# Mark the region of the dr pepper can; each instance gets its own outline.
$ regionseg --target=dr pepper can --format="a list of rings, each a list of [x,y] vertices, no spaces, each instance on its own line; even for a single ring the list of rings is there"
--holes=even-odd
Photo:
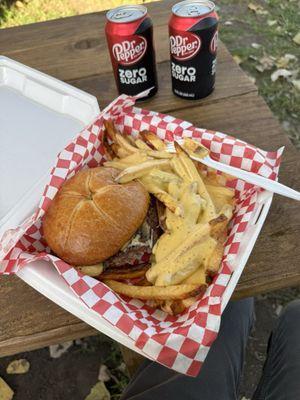
[[[199,99],[207,96],[214,90],[216,67],[216,57],[218,37],[218,16],[215,10],[215,6],[213,2],[205,0],[187,0],[175,4],[172,8],[172,15],[169,24],[169,31],[172,85],[173,92],[178,96],[188,99]]]
[[[139,5],[125,5],[108,11],[106,15],[107,21],[105,30],[112,64],[117,87],[120,94],[132,95],[136,95],[145,90],[153,87],[148,97],[153,96],[157,91],[157,78],[156,71],[155,54],[153,42],[153,25],[145,6]]]

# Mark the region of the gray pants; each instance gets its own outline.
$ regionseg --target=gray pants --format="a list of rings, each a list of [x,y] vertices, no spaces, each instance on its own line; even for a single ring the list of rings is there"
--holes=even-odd
[[[254,300],[250,298],[229,303],[223,315],[219,334],[210,351],[198,377],[192,378],[177,373],[154,362],[146,360],[131,381],[122,397],[122,400],[170,400],[234,400],[238,399],[239,384],[245,355],[245,350],[248,337],[253,322],[254,308]],[[294,301],[288,305],[279,318],[269,341],[267,358],[259,385],[252,400],[300,400],[300,301]]]

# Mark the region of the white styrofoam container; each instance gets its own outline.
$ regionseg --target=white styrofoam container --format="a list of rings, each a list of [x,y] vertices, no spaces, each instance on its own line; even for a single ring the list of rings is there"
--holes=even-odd
[[[0,185],[6,189],[0,192],[0,238],[7,229],[15,228],[31,212],[41,196],[49,170],[54,163],[58,152],[98,115],[99,109],[96,98],[71,86],[5,57],[0,57]],[[133,340],[85,305],[71,290],[48,261],[36,261],[21,269],[17,274],[23,280],[38,291],[68,311],[106,335],[139,353],[144,354],[135,345]],[[257,208],[253,214],[236,258],[235,268],[222,299],[222,309],[224,310],[233,292],[250,255],[269,210],[272,201],[273,193],[265,191],[258,194]]]
[[[56,155],[88,124],[98,115],[100,111],[96,98],[84,92],[58,80],[5,57],[0,57],[0,147],[1,151],[0,164],[0,179],[1,187],[6,189],[0,191],[0,239],[5,231],[18,225],[29,214],[40,199],[49,172],[55,161]]]

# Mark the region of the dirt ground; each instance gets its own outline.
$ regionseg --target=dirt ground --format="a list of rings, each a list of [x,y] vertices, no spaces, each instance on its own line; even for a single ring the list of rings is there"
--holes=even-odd
[[[299,114],[296,110],[299,105],[299,95],[294,90],[291,82],[283,81],[272,84],[270,78],[270,73],[276,68],[275,64],[271,69],[261,72],[257,70],[261,57],[267,54],[277,59],[286,53],[299,54],[299,49],[292,42],[292,38],[295,33],[296,13],[291,11],[300,4],[295,1],[280,2],[276,0],[262,1],[256,1],[268,14],[255,15],[255,12],[249,12],[246,1],[232,0],[220,0],[221,28],[221,38],[227,45],[245,71],[255,78],[260,92],[278,117],[289,135],[296,145],[300,144],[299,121]],[[118,369],[123,362],[117,345],[105,336],[100,335],[92,338],[85,338],[71,346],[69,350],[59,358],[51,359],[48,348],[43,349],[0,359],[0,375],[12,388],[15,392],[14,400],[84,400],[93,385],[97,382],[100,364],[105,364],[114,376],[106,385],[110,391],[113,399],[117,399],[128,379],[125,373]],[[256,298],[256,323],[252,334],[249,339],[244,373],[241,385],[240,398],[250,399],[254,391],[260,376],[265,357],[268,338],[277,317],[283,306],[293,299],[300,297],[300,288],[276,291]],[[10,361],[19,358],[26,358],[31,364],[29,372],[23,375],[10,375],[6,374],[6,368]],[[288,8],[284,10],[279,3]],[[287,27],[282,21],[288,21]],[[298,30],[300,21],[298,17]]]
[[[118,399],[120,393],[125,386],[128,379],[126,372],[122,372],[122,358],[117,344],[103,334],[94,337],[86,338],[75,342],[63,355],[56,359],[50,357],[49,348],[24,353],[9,357],[5,357],[0,360],[0,374],[15,392],[14,400],[84,400],[89,393],[91,388],[97,383],[100,364],[105,364],[115,378],[105,383],[111,394],[113,399]],[[249,338],[244,372],[240,390],[240,398],[250,399],[259,380],[266,354],[268,338],[280,311],[291,300],[300,296],[300,288],[278,291],[268,295],[256,297],[256,322],[252,333]],[[6,368],[11,361],[20,358],[26,358],[30,363],[30,369],[28,373],[21,375],[7,375]]]

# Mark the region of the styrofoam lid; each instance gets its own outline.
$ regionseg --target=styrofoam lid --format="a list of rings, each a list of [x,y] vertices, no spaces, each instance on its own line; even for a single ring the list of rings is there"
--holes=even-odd
[[[54,164],[57,154],[88,124],[99,114],[99,108],[96,98],[82,91],[5,57],[0,57],[0,146],[1,150],[0,161],[0,238],[7,229],[13,228],[20,224],[33,210],[40,198],[50,170]]]

